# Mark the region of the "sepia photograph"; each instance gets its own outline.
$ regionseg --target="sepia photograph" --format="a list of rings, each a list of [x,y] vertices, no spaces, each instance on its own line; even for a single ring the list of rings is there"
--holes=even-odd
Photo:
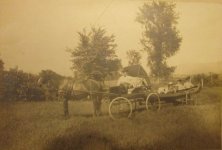
[[[221,110],[222,104],[222,0],[0,0],[0,150],[222,150],[222,143]]]

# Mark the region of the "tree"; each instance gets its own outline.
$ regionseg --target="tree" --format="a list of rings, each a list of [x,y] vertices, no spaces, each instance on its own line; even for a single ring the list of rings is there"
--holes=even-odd
[[[7,71],[4,71],[3,81],[4,87],[4,99],[7,100],[41,100],[43,96],[43,90],[39,87],[37,85],[38,76],[36,75],[30,74],[18,69],[18,67],[14,67],[16,68],[12,68]]]
[[[55,88],[59,88],[58,87],[60,83],[61,79],[63,79],[63,76],[62,76],[51,70],[42,70],[39,74],[39,75],[43,80],[43,84],[52,85],[50,86],[55,86]]]
[[[150,67],[151,75],[158,78],[163,78],[168,77],[174,72],[175,68],[174,66],[168,66],[166,59],[173,56],[179,49],[182,39],[179,34],[179,32],[176,27],[177,23],[178,15],[175,11],[175,3],[163,1],[153,1],[150,3],[146,3],[141,7],[138,15],[136,19],[138,22],[142,24],[144,28],[143,35],[141,42],[143,46],[143,50],[148,53],[148,61],[147,65]]]
[[[41,85],[44,91],[45,97],[46,100],[53,99],[55,99],[60,85],[61,84],[61,80],[65,78],[64,77],[51,70],[42,70],[39,75],[39,76],[42,80],[42,85]]]
[[[0,101],[3,97],[3,93],[4,89],[3,80],[4,66],[4,63],[0,58]]]
[[[115,53],[115,52],[117,45],[113,42],[115,42],[114,35],[110,36],[106,35],[106,30],[102,28],[101,27],[97,28],[92,27],[90,32],[87,33],[84,29],[83,32],[78,32],[79,38],[79,42],[77,47],[73,49],[68,49],[71,53],[72,60],[71,60],[73,64],[72,69],[81,73],[85,75],[88,75],[95,71],[99,71],[100,72],[105,76],[110,73],[114,71],[117,71],[121,66],[120,61],[117,57]]]
[[[128,64],[129,66],[134,65],[140,64],[141,56],[141,55],[138,51],[134,50],[129,50],[128,52],[127,50]]]

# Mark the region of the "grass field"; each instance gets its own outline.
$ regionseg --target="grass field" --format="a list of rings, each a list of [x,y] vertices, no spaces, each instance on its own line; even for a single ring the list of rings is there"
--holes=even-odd
[[[0,150],[75,150],[80,149],[85,150],[92,149],[104,150],[102,149],[113,150],[115,149],[120,150],[147,150],[151,149],[156,150],[166,149],[170,150],[185,149],[183,150],[221,149],[221,111],[222,87],[215,87],[213,88],[205,88],[197,95],[198,105],[183,105],[175,106],[170,104],[161,108],[160,112],[142,111],[136,112],[132,119],[123,119],[115,121],[111,120],[107,113],[107,104],[103,103],[103,116],[95,118],[91,116],[92,110],[92,106],[91,102],[87,101],[70,102],[70,118],[68,119],[63,117],[62,103],[57,101],[43,102],[0,102]]]

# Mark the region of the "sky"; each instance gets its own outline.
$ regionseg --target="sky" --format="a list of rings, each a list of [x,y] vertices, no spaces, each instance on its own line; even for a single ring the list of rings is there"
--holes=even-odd
[[[139,9],[145,1],[141,0],[55,0],[0,0],[0,58],[4,61],[6,69],[18,66],[18,68],[31,73],[38,73],[43,69],[50,69],[62,75],[72,75],[71,66],[70,55],[66,50],[69,48],[75,48],[78,42],[78,36],[77,32],[81,31],[85,28],[88,32],[91,26],[99,26],[104,27],[109,35],[114,34],[118,46],[116,52],[118,56],[122,61],[123,66],[127,66],[126,51],[132,49],[138,50],[142,48],[140,41],[142,30],[141,25],[135,21]],[[176,11],[179,13],[178,28],[183,39],[180,49],[176,55],[168,59],[169,64],[179,66],[185,64],[222,62],[222,46],[221,42],[222,36],[222,4],[221,0],[178,0]],[[146,66],[145,56],[141,63]]]

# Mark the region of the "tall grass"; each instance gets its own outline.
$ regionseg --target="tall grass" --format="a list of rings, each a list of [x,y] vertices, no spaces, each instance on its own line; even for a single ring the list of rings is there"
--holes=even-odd
[[[154,149],[159,150],[164,149],[174,150],[181,149],[193,150],[202,149],[221,149],[221,110],[222,88],[214,88],[212,89],[204,89],[197,97],[198,101],[198,105],[192,106],[191,105],[185,106],[175,106],[169,105],[164,107],[158,112],[145,111],[135,112],[133,119],[123,119],[115,121],[111,120],[107,114],[107,104],[103,104],[103,116],[96,118],[92,118],[92,104],[88,101],[70,102],[70,118],[63,118],[62,102],[26,102],[0,103],[0,150],[50,150],[93,149],[122,150],[131,149],[145,150]]]

